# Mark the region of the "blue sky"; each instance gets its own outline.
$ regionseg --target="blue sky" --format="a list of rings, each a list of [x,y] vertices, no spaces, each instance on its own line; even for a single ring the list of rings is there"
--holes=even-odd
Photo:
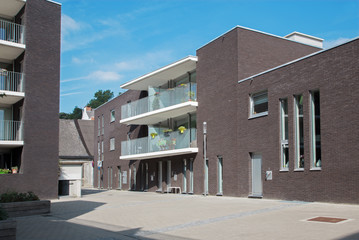
[[[117,95],[121,90],[120,85],[137,77],[187,56],[196,54],[196,50],[210,41],[238,25],[262,31],[281,36],[297,31],[325,39],[324,47],[329,47],[353,38],[359,36],[359,0],[310,0],[288,0],[284,1],[256,0],[249,1],[235,0],[94,0],[56,0],[62,4],[62,38],[60,108],[60,112],[71,112],[75,106],[84,107],[98,89],[106,90],[110,89]]]

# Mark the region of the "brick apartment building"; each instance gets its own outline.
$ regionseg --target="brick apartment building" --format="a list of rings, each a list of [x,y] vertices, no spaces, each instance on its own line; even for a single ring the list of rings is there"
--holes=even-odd
[[[359,111],[355,110],[355,104],[358,100],[359,50],[359,39],[322,51],[322,39],[299,33],[294,33],[281,37],[238,26],[198,49],[197,55],[185,58],[122,85],[128,91],[95,110],[95,160],[94,185],[103,188],[144,191],[179,192],[190,194],[202,194],[312,201],[359,203],[359,180],[357,154],[359,139],[358,119]]]
[[[32,191],[41,198],[57,198],[58,149],[59,123],[58,119],[59,105],[60,50],[61,6],[51,1],[43,0],[0,0],[0,7],[0,142],[0,169],[13,169],[14,174],[0,174],[0,193],[8,190],[22,192]]]

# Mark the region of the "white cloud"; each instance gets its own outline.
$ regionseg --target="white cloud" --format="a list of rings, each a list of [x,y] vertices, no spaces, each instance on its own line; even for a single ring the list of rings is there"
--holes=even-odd
[[[80,23],[75,21],[74,19],[67,15],[63,14],[62,13],[61,20],[61,27],[62,35],[65,35],[69,33],[70,32],[77,31],[81,30],[81,25]]]
[[[61,94],[60,97],[72,95],[82,94],[84,92],[71,92],[73,93],[69,93]]]
[[[99,71],[92,72],[88,77],[90,79],[92,79],[98,81],[105,82],[109,82],[118,81],[122,79],[122,76],[116,72],[110,71],[103,71],[99,70]]]
[[[123,72],[128,71],[149,70],[160,67],[167,62],[172,60],[172,51],[168,50],[163,50],[165,51],[161,51],[149,52],[143,55],[127,60],[118,62],[114,64],[114,66],[117,71],[121,71]]]
[[[324,48],[325,49],[326,49],[339,45],[348,41],[352,39],[348,38],[338,38],[338,39],[326,41],[325,40],[323,44]]]
[[[95,62],[93,58],[87,58],[83,57],[83,58],[72,57],[72,63],[77,64],[84,64],[93,63]]]

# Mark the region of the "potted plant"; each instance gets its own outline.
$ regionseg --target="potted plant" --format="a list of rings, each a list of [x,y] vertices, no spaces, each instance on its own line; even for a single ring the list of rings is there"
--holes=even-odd
[[[165,136],[168,137],[170,132],[174,131],[171,129],[164,129],[163,131]]]
[[[0,169],[0,174],[8,174],[12,172],[8,169]]]
[[[158,134],[155,132],[151,133],[150,135],[152,138],[153,140]]]
[[[14,174],[18,173],[18,167],[16,166],[14,167],[12,167],[12,174]]]
[[[186,129],[184,126],[181,126],[177,129],[179,130],[182,135]]]

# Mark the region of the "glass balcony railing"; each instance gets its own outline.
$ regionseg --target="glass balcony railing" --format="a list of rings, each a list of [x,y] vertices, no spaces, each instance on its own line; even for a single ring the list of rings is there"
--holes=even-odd
[[[121,142],[121,156],[140,154],[170,150],[181,149],[193,147],[197,147],[196,139],[192,139],[196,134],[196,128],[186,129],[182,134],[180,131],[175,131],[163,132],[163,131],[159,134],[151,134],[151,136]]]
[[[24,40],[25,32],[25,26],[8,21],[4,20],[0,20],[0,40],[3,40],[16,43],[25,44],[25,38]]]
[[[0,90],[18,92],[22,92],[24,91],[23,86],[24,74],[15,72],[8,71],[3,69],[1,70],[0,68]]]
[[[22,126],[22,121],[4,120],[0,120],[0,141],[23,141]]]
[[[183,84],[175,88],[169,89],[155,93],[155,94],[124,105],[121,108],[121,119],[132,117],[137,115],[164,108],[178,104],[190,101],[196,101],[197,98],[196,93],[196,83],[189,83]]]

